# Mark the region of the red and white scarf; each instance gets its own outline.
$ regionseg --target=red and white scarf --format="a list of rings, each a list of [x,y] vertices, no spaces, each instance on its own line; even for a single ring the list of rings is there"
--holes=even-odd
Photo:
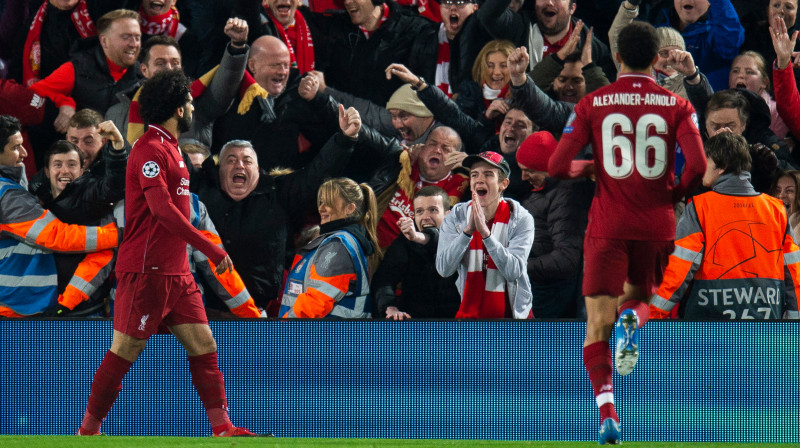
[[[480,233],[475,231],[469,244],[468,269],[460,307],[455,318],[475,318],[486,319],[506,317],[507,301],[506,281],[485,249]],[[491,227],[491,235],[500,243],[504,245],[508,243],[508,223],[510,219],[510,207],[508,203],[501,199],[498,205]],[[472,207],[481,205],[472,203]]]
[[[301,74],[314,70],[315,57],[314,54],[314,48],[309,28],[302,14],[298,11],[295,12],[295,23],[289,27],[288,32],[275,18],[271,10],[266,8],[267,13],[278,31],[280,39],[286,44],[289,50],[291,59],[292,66],[298,69]]]
[[[154,16],[148,16],[141,6],[139,10],[141,31],[144,35],[156,36],[154,35],[168,35],[173,38],[178,39],[177,35],[180,23],[179,13],[176,7],[172,6],[168,12]]]
[[[23,73],[23,84],[28,87],[39,80],[41,65],[41,33],[47,10],[48,2],[49,1],[45,0],[35,15],[27,36],[24,46]],[[97,34],[96,28],[90,17],[86,2],[86,0],[80,0],[70,15],[73,24],[81,37],[86,38]]]
[[[438,34],[438,45],[437,62],[434,82],[437,87],[445,93],[448,97],[452,98],[453,93],[450,87],[449,80],[450,50],[449,40],[446,35],[446,30],[443,22],[440,26]]]

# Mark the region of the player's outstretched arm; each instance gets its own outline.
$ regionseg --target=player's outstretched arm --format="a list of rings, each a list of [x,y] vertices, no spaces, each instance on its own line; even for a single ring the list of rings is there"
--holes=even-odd
[[[168,192],[165,187],[159,186],[152,186],[144,190],[144,195],[150,211],[163,226],[168,229],[176,236],[185,242],[199,250],[209,258],[215,265],[219,265],[227,256],[226,252],[209,241],[201,232],[194,228],[188,220],[177,208],[173,203]]]

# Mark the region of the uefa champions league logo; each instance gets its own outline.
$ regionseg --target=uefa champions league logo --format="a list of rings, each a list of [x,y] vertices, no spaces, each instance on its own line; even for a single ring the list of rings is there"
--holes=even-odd
[[[152,161],[147,161],[143,166],[142,171],[145,177],[149,178],[153,178],[157,176],[160,172],[160,168],[156,162]]]

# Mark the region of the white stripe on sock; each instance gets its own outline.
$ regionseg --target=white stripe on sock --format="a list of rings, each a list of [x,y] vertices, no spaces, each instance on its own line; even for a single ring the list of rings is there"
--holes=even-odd
[[[614,397],[613,392],[605,392],[596,396],[596,401],[598,409],[599,408],[604,405],[607,404],[614,404]]]

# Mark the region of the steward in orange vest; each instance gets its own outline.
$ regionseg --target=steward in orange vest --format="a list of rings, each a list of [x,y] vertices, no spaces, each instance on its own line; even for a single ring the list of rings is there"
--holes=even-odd
[[[800,250],[793,240],[784,205],[780,200],[755,191],[750,182],[750,159],[747,144],[743,137],[725,131],[706,141],[707,169],[702,182],[713,191],[695,196],[688,205],[678,224],[675,246],[658,292],[651,300],[651,318],[676,317],[673,308],[679,304],[677,315],[689,320],[730,319],[754,319],[758,320],[799,319],[797,299],[800,290]]]

